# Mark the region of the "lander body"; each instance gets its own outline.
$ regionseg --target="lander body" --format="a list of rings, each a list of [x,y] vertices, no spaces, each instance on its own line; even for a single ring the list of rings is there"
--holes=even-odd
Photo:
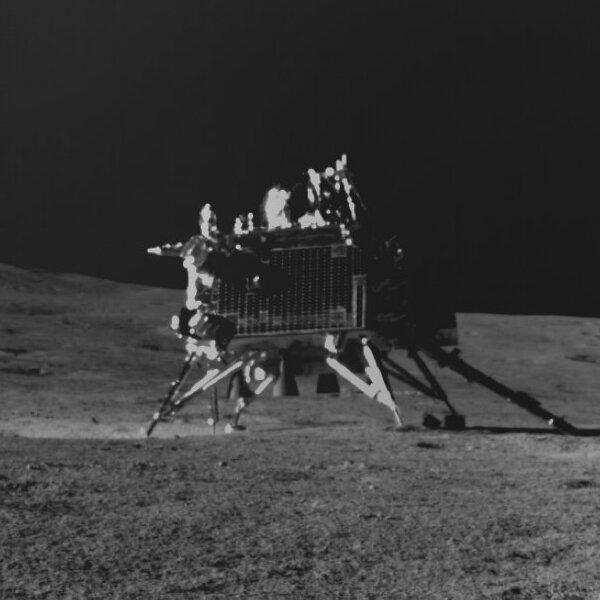
[[[215,428],[220,416],[215,386],[224,380],[229,382],[228,394],[236,399],[235,413],[224,429],[227,434],[242,428],[240,417],[249,404],[272,384],[274,395],[298,395],[294,375],[319,372],[317,391],[339,392],[338,376],[368,397],[388,407],[395,427],[402,428],[404,423],[389,380],[395,378],[446,406],[443,426],[449,429],[464,429],[465,419],[455,409],[424,359],[424,355],[483,385],[562,430],[574,429],[567,422],[543,409],[535,399],[513,391],[465,363],[456,349],[449,351],[443,347],[458,345],[455,312],[450,308],[443,318],[420,323],[412,315],[410,282],[405,271],[403,250],[396,237],[381,241],[372,229],[368,211],[353,183],[345,155],[321,173],[309,168],[300,183],[290,190],[275,185],[265,195],[258,214],[238,215],[230,233],[220,232],[212,205],[206,203],[199,212],[199,233],[182,242],[149,248],[150,254],[180,258],[187,273],[186,301],[179,315],[173,317],[171,327],[184,343],[185,359],[181,371],[171,385],[144,432],[149,436],[160,421],[167,420],[193,399],[212,388],[210,425]],[[419,378],[389,356],[389,349],[403,347],[421,374]],[[440,419],[428,413],[424,416],[423,425],[434,428],[442,426]]]

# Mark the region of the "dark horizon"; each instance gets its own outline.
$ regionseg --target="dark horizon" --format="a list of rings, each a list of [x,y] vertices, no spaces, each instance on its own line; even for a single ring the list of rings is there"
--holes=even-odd
[[[252,2],[113,3],[94,6],[37,3],[35,9],[9,1],[3,42],[8,59],[3,166],[6,189],[0,233],[0,262],[162,286],[183,286],[183,271],[178,263],[145,255],[146,247],[181,240],[196,232],[197,210],[205,201],[215,205],[222,229],[229,229],[236,213],[255,209],[272,183],[292,185],[309,166],[322,170],[346,152],[357,186],[384,234],[399,233],[428,294],[455,296],[457,311],[600,316],[600,296],[594,274],[600,255],[593,209],[600,192],[597,179],[600,87],[594,75],[600,54],[599,19],[593,4],[566,4],[438,2],[303,3],[295,8],[264,0]]]

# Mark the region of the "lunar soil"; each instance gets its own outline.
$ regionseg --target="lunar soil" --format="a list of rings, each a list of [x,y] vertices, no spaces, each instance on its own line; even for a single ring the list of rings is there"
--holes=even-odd
[[[458,315],[463,357],[506,384],[535,396],[548,408],[587,430],[588,436],[567,437],[506,401],[438,366],[431,365],[457,409],[467,417],[466,431],[428,430],[420,425],[424,411],[443,416],[446,409],[398,383],[395,393],[407,423],[406,430],[396,431],[388,409],[344,387],[338,396],[315,394],[312,378],[301,378],[299,398],[266,397],[249,406],[244,431],[225,436],[223,426],[232,406],[220,388],[222,420],[213,433],[207,422],[209,398],[199,398],[148,439],[139,434],[182,363],[181,343],[167,328],[169,317],[179,310],[182,292],[0,266],[0,599],[201,599],[205,598],[390,599],[600,599],[600,438],[595,435],[600,423],[597,390],[600,372],[600,320],[576,317],[484,315]]]

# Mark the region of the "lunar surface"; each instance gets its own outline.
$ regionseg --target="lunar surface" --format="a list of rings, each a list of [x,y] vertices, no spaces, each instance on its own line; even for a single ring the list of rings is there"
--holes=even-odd
[[[183,362],[182,344],[167,327],[171,316],[179,311],[184,292],[118,283],[74,275],[0,267],[0,599],[200,599],[204,598],[305,599],[600,599],[600,402],[600,319],[578,317],[459,314],[462,358],[511,388],[531,394],[549,410],[584,429],[586,436],[567,436],[487,390],[433,363],[428,363],[467,422],[466,431],[428,430],[420,424],[426,411],[443,418],[446,408],[398,382],[393,387],[407,426],[402,432],[394,429],[390,411],[342,385],[340,395],[316,395],[314,378],[300,378],[298,398],[259,398],[242,418],[246,430],[225,435],[226,416],[234,408],[219,388],[221,420],[214,431],[208,424],[210,397],[200,397],[146,438],[140,433]],[[393,358],[413,370],[404,352],[396,351]]]

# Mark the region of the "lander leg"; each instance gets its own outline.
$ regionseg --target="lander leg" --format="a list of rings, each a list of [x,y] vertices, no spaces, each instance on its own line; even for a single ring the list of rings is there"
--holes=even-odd
[[[228,399],[236,400],[236,406],[234,416],[231,422],[226,425],[225,430],[226,433],[232,433],[233,431],[243,429],[239,424],[239,419],[243,410],[250,404],[254,393],[250,388],[249,384],[251,377],[250,372],[252,367],[248,364],[243,370],[237,372],[231,376],[227,392]]]
[[[380,362],[377,349],[371,344],[366,336],[362,338],[362,356],[364,364],[364,370],[370,382],[366,382],[354,373],[337,358],[337,349],[332,335],[326,335],[325,347],[329,353],[326,362],[335,372],[370,398],[373,398],[391,410],[394,416],[395,422],[398,427],[403,426],[400,410],[394,399],[390,384]]]
[[[223,369],[217,367],[208,369],[205,375],[184,394],[178,398],[173,404],[173,412],[182,408],[184,404],[199,394],[207,390],[227,376],[230,375],[243,367],[243,360],[238,360]]]
[[[207,421],[207,423],[211,426],[213,435],[217,434],[216,433],[216,425],[219,420],[219,410],[218,395],[217,388],[213,386],[210,405],[211,411],[211,415]]]
[[[235,374],[254,362],[254,353],[242,355],[229,365],[221,362],[213,361],[203,363],[204,371],[203,376],[182,395],[180,389],[184,381],[188,376],[192,365],[201,358],[197,352],[189,351],[182,370],[178,378],[174,380],[158,411],[153,414],[152,419],[145,432],[149,437],[159,421],[174,414],[193,398],[211,388],[224,378]],[[210,419],[215,420],[215,406],[212,409],[213,415]]]
[[[146,435],[150,436],[152,432],[160,420],[170,414],[172,409],[172,401],[181,386],[188,375],[192,366],[197,359],[197,355],[193,352],[188,352],[182,369],[179,375],[172,383],[166,395],[162,401],[158,411],[153,414],[152,418],[145,431]]]
[[[444,416],[444,428],[454,430],[461,430],[465,428],[465,417],[458,413],[450,401],[445,391],[419,353],[419,349],[415,345],[408,348],[408,357],[413,360],[415,364],[425,379],[425,383],[387,356],[381,357],[385,364],[389,375],[407,384],[429,397],[433,401],[442,401],[447,407],[450,413]],[[441,421],[427,410],[423,418],[423,426],[435,430],[441,426]]]
[[[378,352],[376,348],[369,343],[368,338],[362,338],[363,354],[367,364],[364,369],[366,373],[377,387],[377,392],[375,399],[389,408],[393,413],[397,426],[402,426],[402,421],[399,408],[395,402],[389,381],[379,359]]]
[[[247,396],[239,396],[237,399],[235,412],[231,423],[227,424],[225,428],[225,433],[233,433],[234,431],[243,429],[239,422],[242,413],[259,395],[263,393],[270,384],[274,381],[275,377],[274,375],[267,375],[264,380],[260,382],[256,389],[252,391],[251,395]]]

